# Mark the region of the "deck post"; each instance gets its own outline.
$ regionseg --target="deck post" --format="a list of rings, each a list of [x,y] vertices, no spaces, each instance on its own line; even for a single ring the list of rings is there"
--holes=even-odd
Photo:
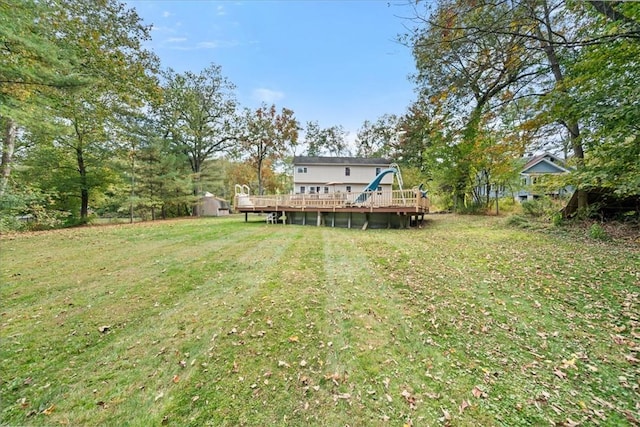
[[[352,214],[353,213],[349,212],[348,221],[347,228],[349,228],[350,230],[351,226]]]
[[[248,222],[248,212],[245,211],[245,223]]]
[[[336,216],[335,209],[332,215],[332,221],[331,225],[333,229],[335,226],[335,214]]]
[[[319,227],[321,224],[322,216],[320,211],[318,211],[317,214],[317,222],[316,220],[317,224],[315,224]]]

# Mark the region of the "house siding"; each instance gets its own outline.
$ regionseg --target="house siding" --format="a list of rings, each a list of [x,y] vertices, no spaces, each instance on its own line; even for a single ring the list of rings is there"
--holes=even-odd
[[[362,164],[368,159],[344,158],[294,158],[294,193],[301,193],[301,187],[305,187],[304,192],[309,194],[309,188],[314,188],[313,192],[317,192],[319,186],[320,193],[325,193],[325,187],[328,187],[328,192],[347,192],[350,188],[350,192],[361,192],[376,176],[377,170],[382,170],[389,167],[390,163],[385,162],[378,159],[371,160],[369,164]],[[393,174],[388,174],[382,179],[380,187],[385,190],[391,190],[393,182]],[[344,171],[347,167],[350,172],[348,176]]]

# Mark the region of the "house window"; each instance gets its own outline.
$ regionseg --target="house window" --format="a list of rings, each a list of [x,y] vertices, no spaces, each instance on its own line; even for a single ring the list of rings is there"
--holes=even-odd
[[[315,192],[315,187],[311,186],[310,188],[309,186],[309,194],[314,194]]]
[[[532,178],[532,184],[537,185],[542,184],[544,176],[535,176],[533,177]]]
[[[298,173],[307,173],[307,168],[305,167],[298,167],[297,170]]]
[[[352,191],[351,186],[346,186],[346,192],[350,193]]]
[[[301,186],[300,189],[300,193],[303,194],[304,194],[306,189],[305,186]]]
[[[376,168],[375,172],[376,176],[380,174],[381,173],[381,169],[380,167],[376,167]]]
[[[327,194],[329,193],[329,187],[325,186],[324,189],[324,193]]]
[[[345,167],[345,176],[350,176],[350,167]]]

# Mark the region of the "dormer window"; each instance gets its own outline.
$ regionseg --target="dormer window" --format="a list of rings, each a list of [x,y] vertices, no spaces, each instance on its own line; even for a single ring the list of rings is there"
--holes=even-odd
[[[345,167],[345,176],[350,176],[350,171],[351,173],[350,167]]]

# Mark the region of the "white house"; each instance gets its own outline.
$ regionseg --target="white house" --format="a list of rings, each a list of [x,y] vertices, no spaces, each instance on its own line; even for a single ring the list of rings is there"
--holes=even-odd
[[[329,157],[295,156],[293,160],[294,169],[293,180],[295,194],[318,194],[362,192],[381,171],[390,167],[391,161],[386,159],[378,158]],[[383,191],[392,190],[393,174],[389,173],[383,177],[378,188]]]

